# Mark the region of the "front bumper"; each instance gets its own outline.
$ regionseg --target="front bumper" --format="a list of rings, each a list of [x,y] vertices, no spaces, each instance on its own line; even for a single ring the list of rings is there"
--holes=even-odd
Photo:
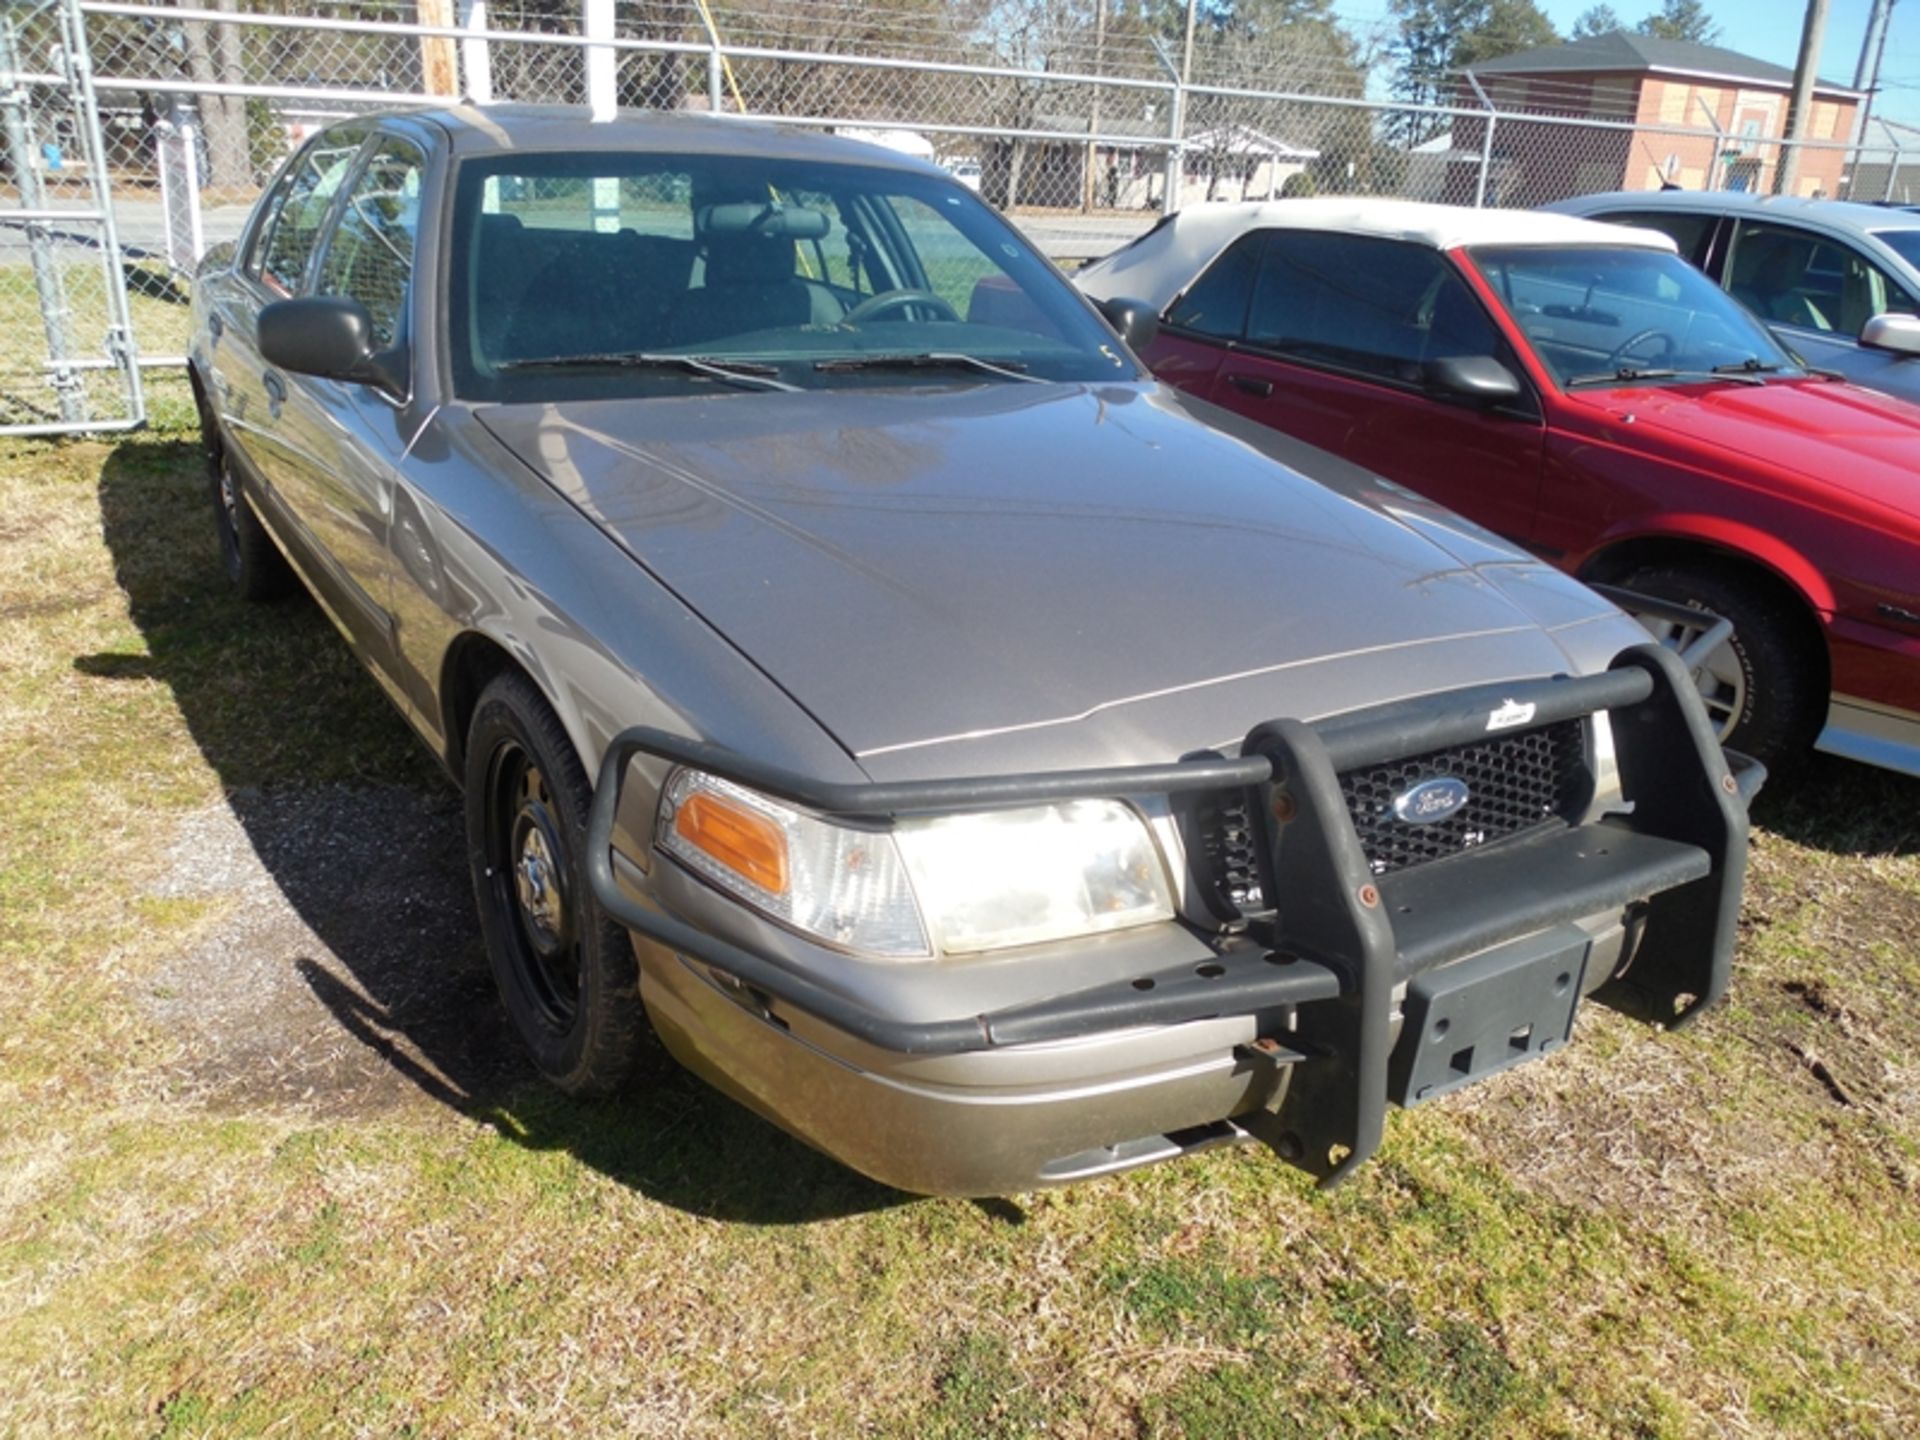
[[[639,727],[615,737],[602,762],[588,833],[589,876],[599,904],[635,932],[649,1008],[670,1048],[693,1069],[855,1167],[907,1189],[979,1193],[1068,1179],[1250,1135],[1329,1184],[1377,1150],[1389,1100],[1411,1103],[1437,1089],[1414,1028],[1397,1037],[1400,1007],[1497,1027],[1521,1016],[1544,1050],[1563,1040],[1579,991],[1668,1025],[1686,1022],[1726,989],[1745,866],[1745,800],[1764,772],[1719,750],[1682,657],[1649,644],[1622,651],[1608,672],[1446,692],[1309,724],[1286,719],[1256,726],[1237,757],[1084,772],[890,784],[824,785],[702,742]],[[1086,797],[1229,792],[1263,820],[1260,850],[1266,894],[1283,897],[1279,911],[1205,939],[1214,958],[1165,970],[1130,969],[1104,983],[989,1013],[909,1020],[860,1004],[797,967],[723,939],[630,896],[616,880],[611,844],[621,778],[635,753],[697,767],[820,812],[870,820]],[[1484,739],[1490,730],[1543,725],[1607,711],[1628,814],[1539,833],[1375,878],[1338,786],[1341,771]],[[1595,962],[1596,935],[1626,919],[1638,937],[1625,964]],[[1465,1081],[1509,1062],[1473,1045],[1448,1051]],[[1582,975],[1557,1019],[1534,976]],[[1467,962],[1504,971],[1474,986],[1458,982]]]

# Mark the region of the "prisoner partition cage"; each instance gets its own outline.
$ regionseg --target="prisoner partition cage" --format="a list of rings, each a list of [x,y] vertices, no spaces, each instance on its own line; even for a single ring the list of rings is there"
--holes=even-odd
[[[236,234],[259,187],[298,142],[329,119],[391,106],[528,101],[702,111],[842,130],[951,166],[1063,265],[1097,257],[1141,233],[1166,211],[1209,202],[1345,192],[1521,208],[1601,188],[1773,188],[1786,166],[1793,190],[1900,200],[1920,184],[1920,166],[1906,166],[1899,127],[1875,126],[1857,143],[1831,138],[1794,147],[1716,129],[1710,104],[1696,104],[1684,123],[1653,123],[1630,102],[1551,80],[1484,88],[1468,76],[1438,76],[1425,105],[1383,102],[1356,47],[1312,23],[1261,38],[1203,32],[1193,47],[1149,33],[1128,7],[1001,0],[430,0],[394,5],[331,0],[5,0],[0,72],[10,204],[0,214],[0,298],[12,320],[0,340],[0,429],[47,433],[135,425],[151,392],[178,397],[187,327],[186,282],[198,255]]]

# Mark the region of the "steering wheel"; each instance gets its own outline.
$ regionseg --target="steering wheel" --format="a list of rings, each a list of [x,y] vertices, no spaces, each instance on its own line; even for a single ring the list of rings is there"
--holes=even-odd
[[[915,305],[923,305],[936,309],[947,320],[959,322],[961,318],[951,305],[936,293],[924,289],[900,288],[876,294],[859,303],[843,315],[841,323],[856,323]]]
[[[1609,352],[1604,364],[1610,369],[1620,367],[1637,346],[1647,341],[1657,339],[1661,342],[1661,350],[1658,359],[1662,361],[1670,361],[1675,352],[1675,343],[1670,333],[1658,328],[1647,328],[1636,333]],[[1657,357],[1643,357],[1650,360]]]

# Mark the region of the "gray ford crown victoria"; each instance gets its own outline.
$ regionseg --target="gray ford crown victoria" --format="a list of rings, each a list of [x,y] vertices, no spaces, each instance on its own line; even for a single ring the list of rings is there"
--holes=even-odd
[[[1154,383],[1126,347],[1150,321],[1121,301],[1096,312],[990,208],[934,168],[852,142],[734,121],[502,108],[374,117],[328,128],[288,161],[236,243],[209,256],[196,280],[191,361],[228,573],[249,598],[303,583],[463,788],[478,913],[505,1007],[542,1072],[571,1092],[605,1092],[627,1081],[652,1029],[681,1063],[850,1166],[910,1191],[1003,1194],[1250,1139],[1328,1181],[1375,1150],[1388,1103],[1412,1105],[1563,1044],[1586,995],[1673,1024],[1724,990],[1745,862],[1745,792],[1758,777],[1715,746],[1686,668],[1604,598],[1401,489]]]

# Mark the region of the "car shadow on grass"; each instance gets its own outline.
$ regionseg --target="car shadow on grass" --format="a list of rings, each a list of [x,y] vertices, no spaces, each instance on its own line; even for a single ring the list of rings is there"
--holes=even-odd
[[[209,496],[197,448],[189,439],[139,437],[117,446],[101,469],[97,490],[103,534],[144,648],[76,657],[75,671],[99,685],[166,684],[192,738],[227,794],[227,812],[197,818],[175,845],[180,893],[226,893],[230,919],[183,954],[166,1017],[201,1055],[195,1091],[238,1106],[299,1102],[325,1116],[377,1110],[381,1094],[421,1095],[489,1125],[529,1149],[563,1151],[652,1199],[701,1215],[766,1224],[796,1223],[887,1208],[913,1198],[867,1180],[779,1131],[660,1056],[628,1094],[589,1103],[558,1095],[535,1077],[502,1015],[486,965],[466,869],[459,800],[435,763],[309,600],[251,607],[230,594],[220,571]]]
[[[1751,810],[1756,824],[1796,844],[1836,855],[1912,855],[1920,852],[1920,779],[1817,753],[1791,773],[1770,777]]]

